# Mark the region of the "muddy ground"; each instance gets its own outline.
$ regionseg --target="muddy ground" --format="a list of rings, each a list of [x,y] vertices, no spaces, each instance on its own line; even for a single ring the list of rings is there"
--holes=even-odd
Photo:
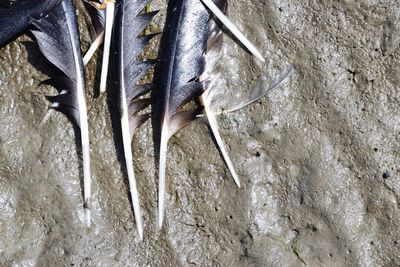
[[[47,77],[29,62],[40,64],[40,55],[34,48],[29,57],[24,42],[30,38],[23,36],[0,50],[0,266],[377,266],[400,266],[400,260],[400,88],[400,2],[391,0],[287,1],[229,1],[229,16],[260,48],[267,59],[265,66],[257,62],[229,37],[225,38],[220,85],[227,90],[226,103],[247,90],[264,68],[273,74],[290,62],[296,70],[287,83],[250,107],[235,113],[219,117],[221,131],[244,186],[238,190],[211,138],[206,124],[199,119],[171,139],[168,165],[166,222],[161,233],[156,228],[157,180],[154,174],[153,149],[150,124],[146,124],[133,139],[133,149],[145,230],[144,241],[139,241],[129,200],[119,132],[113,126],[118,125],[117,111],[113,103],[114,89],[110,84],[108,94],[99,97],[94,83],[99,64],[94,60],[88,65],[87,76],[93,182],[93,225],[89,230],[83,223],[82,193],[79,154],[74,128],[62,114],[53,113],[45,124],[40,123],[48,105],[44,95],[54,94],[55,90],[38,84]],[[152,5],[162,10],[153,28],[156,32],[160,27],[165,9],[164,1],[156,1]],[[83,50],[90,41],[83,29]]]

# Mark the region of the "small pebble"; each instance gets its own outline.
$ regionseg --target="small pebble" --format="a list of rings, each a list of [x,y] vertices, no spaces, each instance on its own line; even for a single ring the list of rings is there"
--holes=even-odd
[[[385,170],[387,171],[383,172],[382,177],[384,179],[386,179],[390,177],[390,175],[389,171]]]

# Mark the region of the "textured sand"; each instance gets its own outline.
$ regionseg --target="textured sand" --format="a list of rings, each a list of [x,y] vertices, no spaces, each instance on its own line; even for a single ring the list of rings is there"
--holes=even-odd
[[[146,124],[132,142],[146,237],[139,242],[128,194],[113,89],[110,82],[108,94],[98,97],[94,81],[99,68],[95,60],[89,64],[87,74],[94,203],[92,228],[88,229],[83,224],[82,193],[78,144],[73,127],[62,114],[53,113],[46,124],[38,126],[48,106],[45,95],[56,93],[54,89],[37,85],[47,77],[30,63],[44,67],[40,54],[34,48],[29,59],[23,36],[0,50],[0,266],[351,266],[400,266],[400,88],[400,2],[391,0],[341,1],[249,1],[229,1],[229,16],[260,48],[267,59],[266,67],[257,62],[228,36],[225,40],[220,86],[227,91],[226,103],[248,90],[263,68],[274,74],[288,63],[292,63],[296,71],[285,85],[253,105],[239,112],[220,117],[221,131],[242,181],[243,188],[236,187],[209,134],[207,126],[199,119],[171,139],[168,163],[166,221],[162,232],[156,231],[157,180],[154,174],[153,150],[150,123]],[[161,28],[166,5],[157,0],[152,5],[163,9],[152,28],[156,30]],[[89,40],[84,30],[83,49],[87,48]]]

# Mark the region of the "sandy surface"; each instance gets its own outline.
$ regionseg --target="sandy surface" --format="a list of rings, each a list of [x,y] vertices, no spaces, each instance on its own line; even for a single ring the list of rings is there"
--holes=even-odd
[[[62,114],[53,113],[45,124],[39,125],[48,105],[44,95],[56,93],[54,89],[38,85],[47,77],[30,63],[40,64],[40,54],[33,50],[29,59],[23,36],[0,50],[0,266],[350,266],[400,266],[400,105],[400,2],[391,0],[339,1],[230,1],[229,16],[260,48],[268,60],[265,66],[257,62],[227,36],[225,40],[220,86],[226,89],[230,99],[237,97],[248,89],[263,69],[275,73],[288,63],[292,63],[296,71],[285,85],[253,105],[239,112],[220,117],[221,130],[244,187],[236,187],[209,134],[207,126],[199,119],[171,139],[168,166],[166,221],[162,232],[156,231],[157,180],[154,174],[153,149],[149,122],[138,133],[132,142],[145,230],[144,241],[138,240],[126,183],[113,89],[110,85],[108,94],[97,97],[97,89],[94,85],[98,64],[94,61],[88,65],[87,76],[94,200],[93,207],[93,226],[89,229],[83,225],[82,193],[79,153],[73,127]],[[166,8],[162,1],[155,1],[153,5],[162,9],[154,27],[159,29]],[[89,40],[85,32],[82,47],[86,48]]]

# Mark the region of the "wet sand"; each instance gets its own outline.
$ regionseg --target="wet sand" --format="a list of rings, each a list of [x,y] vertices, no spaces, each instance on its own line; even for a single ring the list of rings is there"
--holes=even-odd
[[[228,94],[220,101],[223,106],[244,94],[264,69],[273,75],[290,62],[296,71],[284,85],[253,105],[238,112],[219,117],[221,131],[243,184],[241,189],[236,187],[211,137],[205,121],[198,120],[171,139],[168,153],[166,221],[160,233],[156,226],[157,193],[151,128],[148,122],[135,136],[132,144],[144,223],[145,236],[143,241],[139,241],[128,195],[114,92],[111,81],[107,94],[98,97],[99,57],[88,64],[87,83],[93,181],[93,226],[89,229],[85,227],[83,221],[80,151],[73,126],[62,114],[53,112],[45,124],[39,125],[48,105],[45,95],[54,94],[56,90],[38,84],[47,77],[31,64],[44,68],[40,53],[34,50],[29,57],[24,42],[30,39],[24,35],[0,50],[0,216],[0,265],[5,266],[348,266],[400,266],[400,88],[400,4],[395,1],[310,1],[229,1],[229,16],[260,48],[267,60],[264,66],[248,54],[230,37],[226,35],[219,86]],[[162,10],[152,26],[154,31],[161,29],[165,7],[164,1],[156,0],[152,5]],[[90,39],[83,29],[83,49],[87,48]],[[145,54],[154,56],[155,42]]]

